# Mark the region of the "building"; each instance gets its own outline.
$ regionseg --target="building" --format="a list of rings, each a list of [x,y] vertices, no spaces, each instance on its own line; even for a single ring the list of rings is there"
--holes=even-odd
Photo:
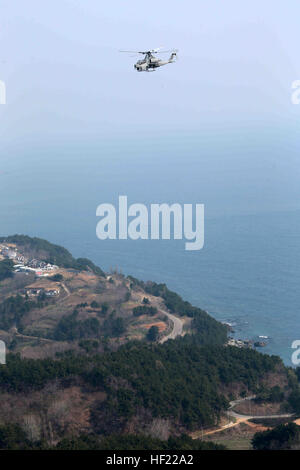
[[[60,290],[56,288],[57,289],[45,289],[45,294],[47,297],[51,297],[58,296],[60,292]]]
[[[25,289],[24,293],[29,297],[36,297],[43,294],[47,297],[55,297],[59,295],[60,291],[60,289],[56,288],[50,288],[37,286],[35,287],[29,287]]]
[[[41,288],[29,288],[25,289],[25,295],[27,295],[29,297],[35,297],[42,293],[43,291],[43,289]]]

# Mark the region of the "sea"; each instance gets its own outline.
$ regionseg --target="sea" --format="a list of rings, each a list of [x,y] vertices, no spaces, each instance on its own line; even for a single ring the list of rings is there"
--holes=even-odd
[[[158,143],[149,138],[146,143],[136,139],[133,143],[129,140],[120,143],[104,141],[97,146],[47,142],[29,146],[25,144],[2,154],[0,166],[0,236],[20,233],[41,237],[66,247],[77,257],[87,257],[106,271],[114,269],[141,279],[165,283],[189,302],[206,310],[215,318],[232,326],[235,338],[265,341],[267,345],[259,350],[264,353],[279,355],[287,365],[291,365],[292,342],[300,339],[299,317],[300,296],[299,292],[300,270],[300,209],[293,203],[297,188],[292,176],[289,184],[289,173],[280,166],[280,148],[273,148],[274,154],[271,160],[263,156],[261,142],[251,149],[256,158],[252,159],[250,151],[239,160],[240,148],[235,148],[233,154],[220,147],[211,152],[208,145],[187,139],[184,143],[167,142],[162,138]],[[205,207],[205,241],[203,249],[198,251],[186,251],[184,240],[99,240],[96,236],[96,207],[102,203],[111,203],[117,207],[119,195],[128,195],[128,203],[203,203]],[[226,165],[222,159],[225,151],[227,159]]]

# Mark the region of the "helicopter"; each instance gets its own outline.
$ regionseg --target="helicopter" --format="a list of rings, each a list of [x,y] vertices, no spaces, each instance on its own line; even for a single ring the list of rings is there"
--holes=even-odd
[[[129,51],[121,50],[120,52],[139,54],[145,55],[144,56],[143,60],[139,60],[134,64],[134,68],[139,72],[145,71],[146,72],[154,72],[158,68],[164,65],[175,62],[177,55],[178,50],[161,51],[161,48],[144,51]],[[171,51],[171,55],[168,60],[163,60],[155,56],[154,54],[163,53],[167,53]]]

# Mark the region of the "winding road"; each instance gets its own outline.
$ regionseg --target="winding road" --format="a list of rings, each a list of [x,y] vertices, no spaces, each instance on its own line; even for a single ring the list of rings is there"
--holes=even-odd
[[[199,431],[200,430],[193,432],[189,435],[194,439],[198,439],[204,436],[209,435],[226,430],[227,429],[237,426],[241,423],[245,423],[249,425],[252,423],[248,421],[254,419],[266,419],[287,418],[291,418],[295,415],[288,413],[284,414],[266,415],[246,415],[235,412],[233,409],[236,405],[245,401],[250,401],[254,399],[255,395],[252,396],[250,396],[230,402],[230,406],[228,410],[227,409],[227,414],[228,418],[233,418],[233,420],[226,424],[218,428],[212,430],[208,430],[203,432],[203,430]],[[295,424],[300,424],[298,419],[294,420]]]
[[[236,405],[245,401],[250,401],[254,399],[255,395],[252,396],[249,396],[238,400],[232,401],[231,400],[229,409],[227,411],[227,415],[233,417],[237,419],[242,419],[246,420],[251,419],[265,419],[288,418],[293,417],[293,414],[289,413],[282,414],[266,415],[252,415],[254,414],[247,415],[235,412],[233,409]]]
[[[163,343],[168,340],[170,339],[174,339],[178,336],[182,336],[183,332],[183,321],[174,315],[160,309],[160,312],[167,316],[173,324],[173,328],[171,332],[167,335],[162,337],[159,342],[159,343]]]

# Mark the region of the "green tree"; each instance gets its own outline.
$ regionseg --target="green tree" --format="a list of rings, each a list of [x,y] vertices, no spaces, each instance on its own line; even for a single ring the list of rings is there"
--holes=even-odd
[[[300,438],[300,427],[293,423],[289,423],[286,425],[280,425],[270,430],[265,431],[256,433],[252,439],[252,443],[253,449],[258,450],[279,450],[284,449],[286,450],[291,449],[294,447],[298,447]]]
[[[153,327],[152,325],[148,331],[147,335],[147,339],[152,342],[156,341],[157,340],[159,335],[159,331],[158,327],[154,325]]]
[[[300,392],[299,388],[297,388],[291,393],[288,400],[290,405],[295,413],[300,414]]]
[[[64,277],[63,279],[63,275],[58,273],[59,274],[56,274],[54,275],[49,278],[50,280],[55,282],[59,282],[63,281]]]
[[[13,270],[14,264],[11,260],[7,259],[0,261],[0,281],[13,276]]]
[[[101,313],[102,315],[106,315],[107,311],[108,313],[109,305],[107,303],[103,303],[101,307]]]

